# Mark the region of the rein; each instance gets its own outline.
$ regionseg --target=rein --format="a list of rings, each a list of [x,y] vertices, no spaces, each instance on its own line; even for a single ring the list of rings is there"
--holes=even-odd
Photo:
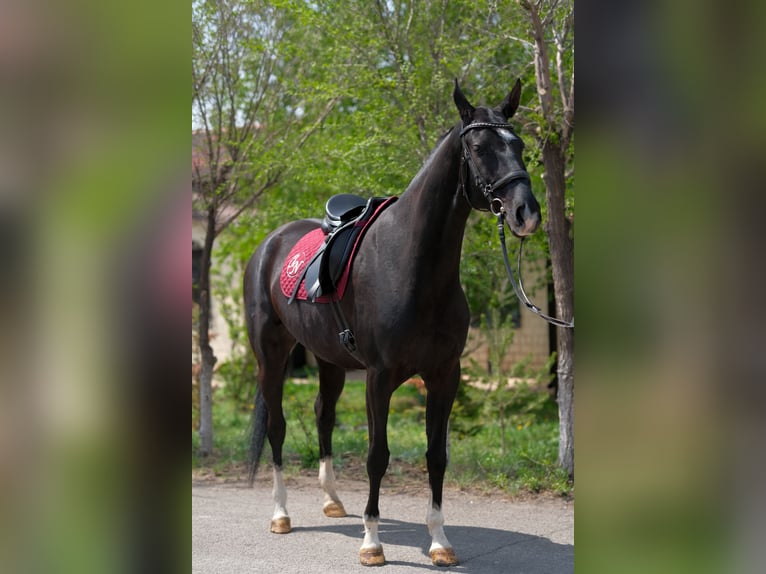
[[[478,208],[471,203],[465,185],[465,173],[463,169],[463,164],[473,173],[476,186],[482,191],[489,205],[489,211],[498,217],[497,227],[505,265],[513,289],[518,299],[531,311],[549,323],[564,328],[574,328],[574,319],[566,321],[544,314],[541,309],[532,303],[524,291],[521,272],[521,262],[524,237],[520,238],[517,264],[518,272],[518,284],[509,261],[505,237],[504,209],[501,199],[493,195],[496,189],[499,189],[516,179],[526,179],[529,183],[530,177],[525,169],[515,170],[493,183],[488,183],[480,173],[473,161],[467,145],[463,137],[466,132],[475,129],[513,129],[509,124],[484,122],[477,122],[464,127],[460,133],[460,137],[463,149],[460,182],[463,194],[470,207],[482,211],[487,211],[487,209]]]
[[[554,325],[565,328],[574,328],[574,318],[570,321],[566,321],[544,314],[541,309],[532,303],[524,291],[521,272],[521,266],[522,252],[524,237],[520,237],[520,242],[517,261],[518,275],[518,285],[517,283],[510,264],[506,245],[504,227],[505,225],[503,212],[498,215],[498,232],[506,269],[508,274],[514,291],[518,299],[530,310],[546,321]]]

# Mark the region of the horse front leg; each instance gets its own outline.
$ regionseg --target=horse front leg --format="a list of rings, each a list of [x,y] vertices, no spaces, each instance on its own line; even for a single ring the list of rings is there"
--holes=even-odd
[[[345,384],[345,370],[317,358],[319,369],[319,391],[315,404],[315,411],[318,434],[320,458],[319,477],[320,484],[324,492],[323,512],[327,517],[338,518],[347,516],[345,509],[337,494],[332,455],[332,436],[336,419],[336,405]]]
[[[433,539],[429,551],[433,564],[437,566],[452,566],[459,563],[456,555],[444,532],[444,517],[442,509],[443,481],[448,460],[447,448],[449,428],[449,418],[460,379],[460,368],[459,363],[450,370],[430,376],[424,375],[424,380],[427,390],[426,427],[428,446],[426,455],[431,495],[426,516],[426,523]]]
[[[378,533],[380,517],[379,506],[379,493],[382,479],[387,469],[390,454],[387,441],[387,422],[391,396],[394,387],[391,377],[370,368],[367,375],[366,401],[368,422],[369,443],[367,463],[367,470],[369,481],[369,495],[364,514],[365,536],[359,553],[361,564],[367,566],[378,566],[386,563]]]

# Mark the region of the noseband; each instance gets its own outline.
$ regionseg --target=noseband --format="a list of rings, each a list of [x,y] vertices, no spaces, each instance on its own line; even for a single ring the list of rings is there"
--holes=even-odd
[[[530,183],[530,176],[525,169],[515,170],[504,176],[494,183],[490,183],[482,176],[472,158],[463,134],[473,129],[512,129],[510,125],[501,123],[477,122],[464,127],[460,133],[462,148],[460,183],[464,197],[471,208],[483,211],[488,210],[478,208],[471,203],[465,185],[465,177],[464,164],[473,173],[476,186],[481,190],[488,202],[490,211],[498,217],[498,232],[506,269],[513,289],[518,299],[531,311],[553,325],[565,328],[574,328],[574,320],[566,321],[544,314],[541,309],[529,300],[523,287],[521,271],[522,247],[525,238],[521,237],[518,254],[518,284],[515,278],[509,259],[506,245],[504,227],[504,211],[502,200],[494,195],[495,191],[517,179],[523,179]]]
[[[515,180],[523,179],[530,183],[529,173],[524,169],[512,171],[493,183],[488,182],[478,169],[471,156],[464,135],[469,131],[476,129],[507,129],[512,131],[512,125],[501,123],[477,122],[464,127],[460,133],[462,148],[460,182],[463,194],[470,207],[482,211],[488,211],[474,206],[470,200],[465,184],[465,172],[462,165],[466,165],[473,174],[476,187],[481,190],[489,205],[489,210],[495,215],[503,214],[502,200],[494,195],[496,191]]]

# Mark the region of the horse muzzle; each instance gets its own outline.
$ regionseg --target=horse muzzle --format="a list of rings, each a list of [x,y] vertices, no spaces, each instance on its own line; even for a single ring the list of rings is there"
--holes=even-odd
[[[512,233],[518,237],[522,237],[534,234],[538,228],[541,222],[541,216],[539,206],[533,206],[526,202],[522,202],[514,203],[511,209],[506,209],[503,203],[500,199],[496,198],[492,200],[491,207],[492,212],[497,215],[502,213],[507,224]]]

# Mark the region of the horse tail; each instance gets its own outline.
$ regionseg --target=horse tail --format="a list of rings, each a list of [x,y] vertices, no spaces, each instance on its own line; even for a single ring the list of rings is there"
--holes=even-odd
[[[256,395],[254,403],[252,422],[252,430],[249,453],[248,474],[249,486],[253,486],[258,469],[267,433],[267,427],[268,413],[266,404],[261,392],[260,385],[257,385]]]

